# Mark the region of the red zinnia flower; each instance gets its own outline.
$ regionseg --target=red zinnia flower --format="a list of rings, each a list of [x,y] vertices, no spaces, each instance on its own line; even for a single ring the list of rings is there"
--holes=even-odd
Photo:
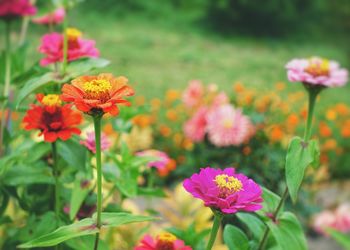
[[[116,78],[111,74],[100,74],[96,76],[82,76],[75,79],[71,82],[73,84],[64,84],[62,91],[63,93],[61,97],[62,100],[68,102],[74,102],[75,106],[81,111],[91,115],[109,113],[114,116],[119,113],[118,104],[130,106],[130,102],[122,98],[134,95],[134,90],[129,86],[127,85],[128,79],[121,76]]]
[[[42,94],[38,94],[37,99],[40,103],[40,105],[36,105],[32,104],[30,109],[27,112],[23,120],[25,130],[30,130],[37,129],[41,131],[39,135],[44,135],[44,140],[48,142],[55,142],[59,138],[65,141],[70,138],[74,134],[80,134],[80,130],[74,126],[81,124],[82,118],[81,114],[71,109],[72,105],[68,104],[62,105],[59,95],[51,94],[45,96]]]
[[[29,0],[0,0],[0,18],[11,19],[17,17],[34,15],[37,12],[36,7],[31,4]]]

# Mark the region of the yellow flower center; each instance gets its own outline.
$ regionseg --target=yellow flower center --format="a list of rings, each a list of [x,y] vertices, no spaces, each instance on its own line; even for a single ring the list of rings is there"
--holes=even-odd
[[[60,96],[55,94],[47,94],[49,95],[44,96],[41,102],[45,105],[48,106],[60,106],[62,103],[61,99],[60,101]]]
[[[314,76],[328,76],[329,74],[330,69],[329,60],[324,59],[320,59],[310,58],[309,61],[309,65],[304,71]]]
[[[228,176],[227,174],[220,174],[222,175],[217,175],[214,180],[217,186],[223,191],[227,191],[230,193],[237,192],[241,190],[242,190],[243,186],[241,181],[236,178],[232,176]]]
[[[82,36],[82,32],[79,30],[75,28],[67,28],[66,31],[67,36],[69,40],[74,40],[74,41],[78,39],[78,38]]]
[[[108,97],[109,93],[109,91],[112,87],[111,83],[107,80],[101,79],[97,79],[95,80],[94,80],[87,82],[83,85],[83,89],[86,93],[87,94],[87,98],[98,99],[104,99]]]
[[[176,236],[173,235],[173,234],[166,232],[162,232],[164,233],[160,233],[158,237],[159,240],[165,242],[173,242],[177,239]]]
[[[234,123],[232,119],[224,119],[223,124],[224,128],[228,128],[226,129],[232,128]]]

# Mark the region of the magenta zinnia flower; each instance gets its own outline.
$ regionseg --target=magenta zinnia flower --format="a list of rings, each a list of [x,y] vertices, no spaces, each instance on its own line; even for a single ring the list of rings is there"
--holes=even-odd
[[[294,82],[301,82],[305,84],[320,86],[329,87],[337,87],[342,86],[346,84],[348,80],[348,71],[340,67],[338,62],[320,58],[318,57],[313,57],[309,59],[294,59],[287,63],[286,67],[289,81]]]
[[[81,140],[80,143],[81,144],[83,145],[92,152],[95,153],[97,153],[96,152],[95,133],[92,131],[91,132],[87,132],[87,137],[85,140]],[[104,151],[110,148],[111,147],[111,143],[107,136],[103,133],[101,135],[101,150]]]
[[[0,17],[4,17],[6,19],[10,19],[18,17],[35,15],[36,11],[36,7],[31,4],[29,0],[1,0],[0,3]]]
[[[183,184],[184,188],[195,197],[203,200],[205,206],[221,211],[222,213],[229,214],[235,213],[239,211],[256,211],[262,208],[261,202],[263,201],[262,196],[262,189],[255,182],[244,175],[235,173],[235,168],[227,168],[223,170],[206,167],[208,168],[201,169],[199,174],[193,174],[190,178],[185,180]]]
[[[231,104],[225,104],[212,109],[207,115],[207,129],[210,142],[214,144],[215,146],[222,147],[235,145],[239,145],[249,139],[252,134],[254,129],[252,124],[248,117],[242,114],[242,111],[238,109],[235,110]]]
[[[154,239],[149,235],[145,235],[138,246],[135,247],[134,250],[192,250],[191,246],[186,246],[183,240],[178,239],[172,234],[166,232],[160,234]]]
[[[81,39],[81,32],[75,29],[70,28],[66,30],[68,37],[68,62],[73,61],[85,57],[99,57],[99,52],[97,48],[95,48],[95,41],[91,40]],[[63,47],[64,37],[62,34],[54,32],[54,33],[47,34],[42,37],[42,42],[38,51],[46,55],[46,57],[40,60],[41,66],[45,66],[54,63],[63,61]]]
[[[199,108],[195,114],[193,115],[191,119],[186,122],[183,129],[186,136],[188,138],[194,142],[199,142],[203,141],[205,136],[207,123],[206,117],[208,110],[209,109],[203,106]]]
[[[37,24],[50,25],[55,25],[59,24],[63,22],[65,17],[65,9],[63,8],[59,8],[51,12],[39,17],[33,18],[32,21],[33,22]]]

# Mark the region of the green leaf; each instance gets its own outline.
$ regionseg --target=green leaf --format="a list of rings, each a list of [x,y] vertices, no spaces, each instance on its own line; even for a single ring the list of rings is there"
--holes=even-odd
[[[305,236],[301,226],[298,220],[295,215],[289,212],[285,212],[279,217],[277,222],[270,220],[267,223],[267,224],[279,247],[278,249],[289,250],[307,250],[307,244]]]
[[[20,89],[16,102],[16,108],[18,108],[21,103],[27,96],[35,91],[41,87],[48,84],[52,82],[55,82],[56,80],[54,77],[53,73],[46,73],[43,75],[38,77],[32,78],[27,82],[26,83],[23,88]]]
[[[263,200],[263,205],[262,203],[263,208],[256,213],[260,215],[261,216],[267,216],[265,215],[274,213],[277,208],[281,198],[276,194],[269,190],[263,187],[263,192],[262,196]]]
[[[140,222],[151,221],[155,219],[153,217],[137,215],[133,215],[129,213],[125,213],[121,212],[119,213],[102,213],[101,215],[102,227],[107,227],[105,228],[112,227],[116,227],[120,225],[132,223],[136,222]],[[93,216],[94,220],[97,217],[96,212]]]
[[[143,196],[141,195],[146,196],[162,197],[166,197],[166,194],[162,188],[151,188],[143,187],[139,187],[138,190],[138,195]]]
[[[87,218],[75,223],[67,226],[63,226],[57,229],[53,232],[42,236],[23,244],[19,245],[18,248],[44,247],[53,246],[70,239],[81,236],[93,234],[97,233],[99,231],[95,224],[95,221],[91,218]]]
[[[248,250],[249,248],[249,241],[247,237],[242,230],[232,225],[227,225],[225,227],[223,235],[225,244],[228,246],[229,250]]]
[[[327,231],[333,239],[347,250],[350,250],[350,235],[348,234],[342,233],[337,231],[333,229],[327,229]]]
[[[40,237],[18,246],[20,248],[46,247],[56,245],[73,238],[94,234],[100,231],[99,230],[96,225],[96,214],[94,214],[92,218],[87,218],[70,225],[61,227],[57,229],[53,232]],[[142,216],[125,213],[101,213],[102,228],[116,227],[121,225],[126,224],[137,222],[141,222],[153,220],[153,218],[146,216]]]
[[[316,141],[311,140],[307,143],[303,142],[302,138],[296,137],[292,139],[289,145],[287,154],[286,159],[286,179],[288,188],[293,202],[296,202],[300,186],[301,186],[305,171],[308,166],[317,162],[318,151],[318,146]]]
[[[245,213],[239,212],[241,213],[237,213],[236,215],[241,222],[249,229],[256,240],[260,240],[261,239],[266,227],[264,223],[256,216],[250,213]]]
[[[86,159],[86,148],[77,142],[71,139],[64,142],[60,141],[58,141],[58,152],[61,157],[67,162],[69,166],[73,167],[74,169],[83,170],[85,169]]]
[[[68,64],[67,71],[68,74],[70,79],[73,78],[77,77],[86,73],[90,72],[95,69],[106,67],[111,62],[107,60],[102,58],[82,58],[84,59],[77,60],[72,62]]]
[[[90,190],[90,185],[85,186],[83,180],[79,179],[75,180],[74,186],[71,197],[70,204],[69,216],[71,220],[73,220],[78,212],[81,206],[88,194]]]
[[[77,238],[72,239],[65,242],[66,245],[75,250],[91,250],[95,240],[95,236],[89,235],[88,236],[84,236]],[[98,250],[109,250],[109,248],[107,244],[102,240],[100,238]]]
[[[23,185],[34,184],[53,184],[54,180],[51,169],[41,162],[36,162],[38,163],[27,165],[16,165],[7,170],[4,176],[0,176],[0,182],[2,182],[6,185],[11,186]]]

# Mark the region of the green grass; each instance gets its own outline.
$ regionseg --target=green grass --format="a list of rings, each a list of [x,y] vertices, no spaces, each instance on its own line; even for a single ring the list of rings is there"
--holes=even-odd
[[[128,77],[139,95],[144,95],[148,97],[161,97],[168,88],[184,88],[190,79],[199,79],[207,83],[216,83],[224,90],[230,90],[233,82],[240,81],[249,87],[267,91],[278,81],[287,81],[284,66],[287,61],[295,57],[306,57],[317,55],[337,60],[346,66],[350,65],[345,50],[329,41],[310,39],[293,39],[254,38],[235,36],[224,37],[205,30],[196,24],[193,18],[179,14],[164,14],[159,17],[153,13],[132,12],[121,15],[111,12],[102,13],[92,9],[81,6],[71,14],[71,23],[83,31],[86,37],[95,39],[103,57],[109,59],[112,63],[106,70],[118,75],[122,74]],[[328,102],[339,101],[349,102],[350,87],[339,89],[328,90]],[[34,49],[39,45],[39,36],[44,32],[44,28],[32,27],[31,41]],[[290,91],[297,90],[300,86],[290,85]],[[31,54],[33,58],[41,58],[33,50]]]

